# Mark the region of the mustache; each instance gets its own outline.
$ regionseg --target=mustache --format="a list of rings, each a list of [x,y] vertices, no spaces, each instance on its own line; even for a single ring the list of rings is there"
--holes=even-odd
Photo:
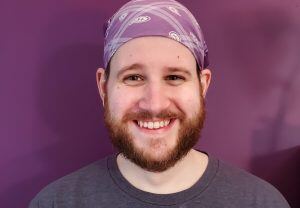
[[[182,120],[185,118],[185,114],[182,112],[173,112],[169,110],[164,110],[160,112],[155,114],[149,111],[145,110],[139,110],[141,111],[133,112],[129,112],[125,114],[122,120],[125,122],[127,121],[134,120],[151,120],[155,118],[158,119],[170,119],[179,118],[177,119]]]

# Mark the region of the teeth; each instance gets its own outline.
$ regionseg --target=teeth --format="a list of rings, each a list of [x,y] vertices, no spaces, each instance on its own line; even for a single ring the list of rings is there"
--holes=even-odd
[[[152,123],[154,122],[148,122],[148,127],[149,129],[153,129],[154,124]]]
[[[146,122],[143,123],[145,124],[141,127],[147,128],[148,127],[148,123]]]
[[[142,121],[138,121],[138,125],[142,128],[154,129],[158,129],[166,126],[169,125],[170,121],[171,120],[165,120],[163,121],[157,121],[153,122],[149,121],[150,122]]]
[[[154,122],[154,128],[156,129],[160,127],[160,122]]]
[[[166,120],[168,121],[164,121],[164,126],[167,126],[170,122],[170,120]]]
[[[160,127],[164,127],[164,121],[162,121],[159,123]]]

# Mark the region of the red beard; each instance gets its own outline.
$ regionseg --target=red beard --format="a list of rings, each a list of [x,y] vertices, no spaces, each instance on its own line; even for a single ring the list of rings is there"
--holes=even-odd
[[[104,103],[104,115],[105,125],[107,126],[112,143],[119,151],[125,157],[143,169],[153,172],[162,172],[172,167],[190,151],[196,144],[198,142],[205,118],[205,105],[203,97],[201,96],[200,104],[198,113],[190,119],[187,119],[183,112],[177,113],[173,113],[168,111],[164,111],[157,115],[155,115],[155,118],[165,119],[174,118],[178,119],[180,122],[180,127],[175,147],[167,152],[165,157],[158,160],[152,158],[143,151],[136,147],[133,141],[133,136],[128,130],[126,123],[135,120],[143,120],[150,119],[154,117],[150,112],[146,111],[134,112],[135,113],[129,112],[125,114],[121,122],[113,118],[111,114],[106,99]],[[150,145],[155,145],[156,141],[152,141]]]

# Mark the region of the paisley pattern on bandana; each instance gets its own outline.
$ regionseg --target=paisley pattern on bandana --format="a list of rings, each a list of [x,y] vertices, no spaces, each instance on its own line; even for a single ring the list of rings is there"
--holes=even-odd
[[[104,61],[104,66],[106,69],[110,60],[119,47],[130,40],[135,38],[147,36],[161,36],[173,39],[187,47],[192,53],[201,69],[208,67],[208,51],[202,31],[196,19],[188,9],[178,2],[174,0],[131,0],[123,6],[109,19],[104,28],[104,53],[103,57]]]

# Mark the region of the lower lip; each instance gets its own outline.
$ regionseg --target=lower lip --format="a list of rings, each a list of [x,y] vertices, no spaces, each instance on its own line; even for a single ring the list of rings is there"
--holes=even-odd
[[[141,131],[148,134],[157,134],[162,133],[169,130],[171,128],[172,128],[175,123],[175,121],[178,119],[171,119],[169,124],[168,125],[157,129],[153,128],[154,129],[143,128],[141,127],[134,121],[135,126]]]

